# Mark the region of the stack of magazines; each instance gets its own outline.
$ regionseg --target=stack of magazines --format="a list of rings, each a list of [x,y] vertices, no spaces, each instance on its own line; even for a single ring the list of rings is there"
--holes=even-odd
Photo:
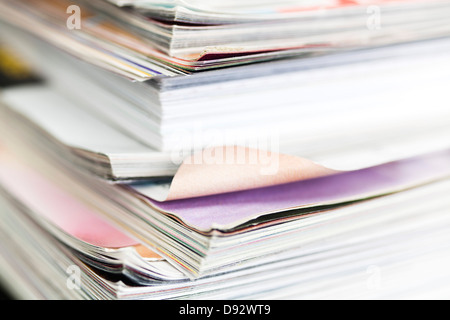
[[[450,298],[450,77],[450,0],[277,0],[95,0],[74,2],[67,0],[0,0],[0,282],[14,298],[27,299],[392,299]]]

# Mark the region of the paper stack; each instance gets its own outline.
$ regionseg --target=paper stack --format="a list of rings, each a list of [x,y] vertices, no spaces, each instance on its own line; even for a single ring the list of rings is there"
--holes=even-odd
[[[31,299],[407,299],[450,297],[450,116],[448,82],[450,78],[450,0],[306,1],[123,0],[97,0],[72,2],[64,0],[0,0],[0,85],[0,281],[16,298]]]

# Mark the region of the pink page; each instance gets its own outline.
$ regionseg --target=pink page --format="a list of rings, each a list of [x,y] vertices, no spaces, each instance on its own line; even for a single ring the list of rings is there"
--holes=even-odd
[[[4,153],[0,152],[0,184],[33,211],[49,221],[73,237],[95,246],[110,248],[119,248],[139,245],[139,243],[122,232],[103,219],[92,209],[77,200],[44,178],[36,172],[30,169],[20,165]]]

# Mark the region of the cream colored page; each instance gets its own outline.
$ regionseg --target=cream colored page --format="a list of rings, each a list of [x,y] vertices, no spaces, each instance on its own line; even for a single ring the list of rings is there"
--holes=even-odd
[[[328,168],[304,158],[238,146],[225,146],[205,149],[185,159],[178,170],[170,184],[149,185],[146,189],[146,194],[159,201],[167,201],[226,193],[272,186],[334,174],[340,171]]]

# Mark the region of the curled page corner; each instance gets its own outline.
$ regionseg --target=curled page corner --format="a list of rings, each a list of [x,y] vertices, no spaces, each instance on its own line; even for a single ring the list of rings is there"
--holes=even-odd
[[[257,149],[238,146],[222,146],[218,147],[208,148],[193,154],[185,159],[176,173],[170,184],[165,186],[157,185],[146,187],[146,193],[149,197],[161,202],[200,197],[261,188],[283,184],[330,175],[340,172],[323,166],[305,158]]]

